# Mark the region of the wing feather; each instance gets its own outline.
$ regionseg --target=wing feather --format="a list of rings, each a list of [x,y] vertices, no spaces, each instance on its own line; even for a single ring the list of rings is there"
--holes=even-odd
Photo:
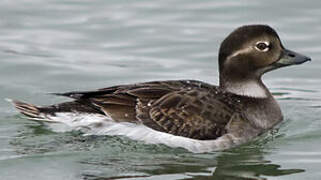
[[[198,81],[157,81],[138,84],[117,86],[101,89],[97,91],[79,92],[73,92],[57,94],[73,98],[85,100],[96,107],[116,121],[123,121],[128,122],[141,123],[153,129],[175,135],[198,139],[215,139],[226,133],[226,127],[233,114],[232,108],[227,104],[221,101],[219,92],[217,87]]]

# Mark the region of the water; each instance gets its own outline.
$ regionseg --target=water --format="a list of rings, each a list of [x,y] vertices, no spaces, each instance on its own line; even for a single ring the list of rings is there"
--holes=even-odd
[[[286,120],[276,132],[259,138],[255,141],[237,148],[222,152],[202,154],[193,154],[181,149],[174,149],[159,145],[146,145],[122,137],[94,136],[83,136],[77,132],[56,133],[37,123],[24,120],[6,101],[0,101],[0,179],[10,180],[15,179],[33,180],[52,179],[155,179],[314,179],[320,178],[321,156],[321,78],[321,55],[320,34],[321,26],[320,1],[314,0],[309,1],[291,0],[265,2],[261,1],[216,1],[168,0],[158,1],[94,0],[90,1],[72,0],[36,0],[32,1],[20,0],[16,1],[1,0],[0,11],[0,99],[15,98],[39,104],[50,104],[63,101],[66,99],[47,95],[46,92],[63,92],[73,90],[87,90],[119,84],[154,80],[177,79],[197,79],[216,84],[218,79],[217,64],[217,52],[221,41],[235,28],[243,24],[262,23],[271,25],[277,30],[286,47],[310,56],[313,61],[304,65],[281,69],[265,75],[264,80],[276,97],[281,106]]]

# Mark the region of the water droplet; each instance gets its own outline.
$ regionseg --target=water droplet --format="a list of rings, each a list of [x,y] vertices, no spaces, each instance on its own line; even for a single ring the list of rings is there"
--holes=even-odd
[[[146,105],[149,107],[152,105],[150,102]]]

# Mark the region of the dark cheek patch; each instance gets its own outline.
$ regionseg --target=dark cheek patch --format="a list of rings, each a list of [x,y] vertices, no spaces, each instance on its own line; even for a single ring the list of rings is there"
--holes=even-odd
[[[280,45],[273,47],[269,53],[269,59],[268,57],[269,61],[268,60],[269,64],[271,64],[277,61],[281,58],[282,54],[282,49]]]
[[[281,58],[282,54],[282,48],[283,50],[282,46],[283,47],[280,41],[281,40],[276,39],[275,38],[271,44],[271,49],[269,53],[269,64],[271,64],[277,61]]]
[[[275,52],[269,52],[265,54],[264,55],[264,61],[263,59],[262,63],[263,61],[262,66],[266,66],[272,64],[275,60],[276,62],[277,58],[274,53]]]
[[[263,67],[269,64],[269,57],[268,53],[255,53],[257,52],[253,53],[249,55],[248,55],[250,60],[251,58],[252,62],[251,63],[252,65],[255,69]]]

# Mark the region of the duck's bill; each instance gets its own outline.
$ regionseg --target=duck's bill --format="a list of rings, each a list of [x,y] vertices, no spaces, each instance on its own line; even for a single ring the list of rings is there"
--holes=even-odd
[[[290,50],[284,49],[281,56],[280,60],[275,63],[276,66],[281,67],[285,66],[301,64],[307,62],[307,61],[311,61],[311,58],[295,52]]]

